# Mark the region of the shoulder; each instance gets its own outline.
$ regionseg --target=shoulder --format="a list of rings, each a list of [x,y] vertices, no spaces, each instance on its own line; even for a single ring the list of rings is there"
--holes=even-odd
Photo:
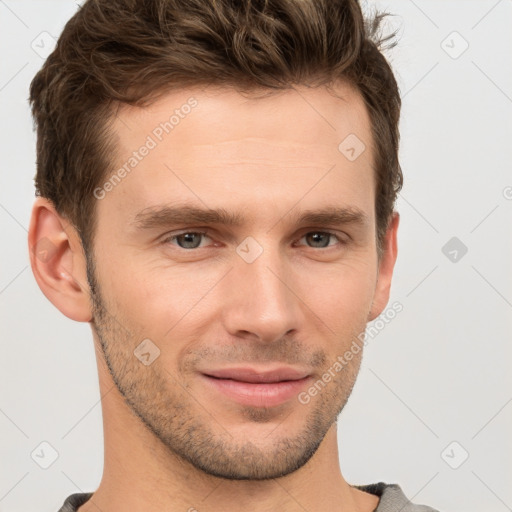
[[[76,512],[80,506],[84,504],[91,497],[93,493],[76,493],[71,495],[67,498],[58,512]]]
[[[438,510],[428,506],[414,503],[408,499],[401,488],[398,484],[387,484],[384,482],[380,482],[366,485],[354,485],[353,487],[363,491],[381,497],[378,505],[374,512],[439,512]]]

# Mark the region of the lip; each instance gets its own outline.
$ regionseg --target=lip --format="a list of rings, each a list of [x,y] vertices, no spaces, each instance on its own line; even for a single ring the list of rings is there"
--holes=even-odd
[[[228,369],[209,371],[201,375],[206,384],[212,389],[237,402],[242,405],[257,407],[274,407],[285,403],[298,394],[312,378],[307,372],[288,368],[280,368],[270,371],[258,372],[253,369],[243,368]]]
[[[269,370],[270,369],[257,371],[259,369],[248,367],[237,367],[235,368],[228,368],[203,371],[204,375],[215,377],[219,379],[230,379],[242,382],[253,383],[274,383],[284,381],[300,380],[308,376],[309,372],[289,367],[279,367]]]

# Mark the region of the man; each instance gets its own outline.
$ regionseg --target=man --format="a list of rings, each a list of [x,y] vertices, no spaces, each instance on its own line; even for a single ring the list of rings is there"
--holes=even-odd
[[[60,511],[281,511],[433,511],[430,507],[412,505],[397,484],[350,485],[340,473],[336,421],[349,397],[359,371],[366,323],[376,318],[387,306],[397,250],[398,213],[392,208],[403,181],[398,159],[400,97],[393,73],[381,52],[377,31],[382,15],[366,21],[356,0],[295,0],[268,2],[216,0],[87,1],[66,25],[55,50],[31,83],[30,98],[38,133],[36,191],[29,232],[32,270],[43,293],[66,317],[91,324],[98,366],[104,424],[105,461],[102,479],[97,491],[69,496]]]

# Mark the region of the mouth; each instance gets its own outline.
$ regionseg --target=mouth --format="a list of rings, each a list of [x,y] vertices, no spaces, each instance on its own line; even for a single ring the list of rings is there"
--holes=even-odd
[[[271,370],[261,371],[251,368],[236,368],[216,370],[210,370],[201,374],[204,381],[212,390],[223,395],[229,399],[237,402],[242,405],[257,407],[274,407],[286,403],[301,391],[311,379],[311,375],[306,371],[282,367]]]

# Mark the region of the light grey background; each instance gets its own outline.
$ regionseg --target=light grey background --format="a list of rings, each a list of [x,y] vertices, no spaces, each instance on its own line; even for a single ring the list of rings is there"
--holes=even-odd
[[[512,377],[510,373],[512,318],[512,65],[512,1],[393,0],[364,3],[398,14],[391,26],[401,26],[399,47],[388,53],[403,96],[401,161],[406,182],[396,206],[400,213],[399,252],[389,306],[398,300],[404,309],[368,342],[359,380],[339,422],[341,470],[349,483],[398,482],[413,502],[424,503],[444,511],[497,512],[512,510]],[[57,36],[79,5],[72,1],[26,1],[0,0],[0,33],[1,177],[0,198],[1,248],[0,281],[1,328],[0,389],[0,512],[56,512],[70,493],[95,490],[102,476],[103,446],[100,399],[90,326],[68,320],[44,297],[30,271],[26,234],[34,195],[35,141],[27,100],[29,84],[51,46],[51,36]],[[40,467],[30,453],[50,453],[43,440],[54,447],[59,457],[47,470]],[[441,249],[454,236],[469,249],[464,256],[461,252],[445,255]]]

